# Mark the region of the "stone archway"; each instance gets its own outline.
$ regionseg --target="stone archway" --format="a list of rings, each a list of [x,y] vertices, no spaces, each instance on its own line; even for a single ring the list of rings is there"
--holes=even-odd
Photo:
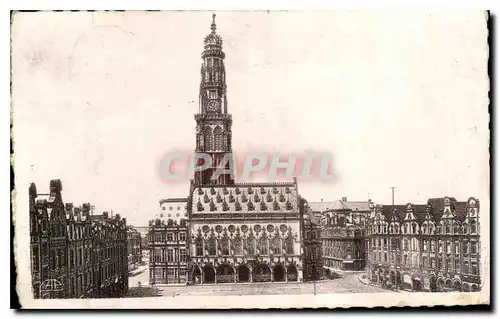
[[[287,281],[297,281],[298,279],[298,273],[297,269],[295,265],[292,264],[287,267]]]
[[[252,275],[253,275],[253,282],[270,282],[271,280],[271,270],[269,266],[265,264],[260,264],[255,267],[254,267]]]
[[[191,281],[196,284],[201,284],[202,274],[200,268],[197,266],[195,266],[192,271],[191,274]]]
[[[459,280],[455,280],[453,283],[453,290],[456,291],[462,291],[462,286]]]
[[[234,271],[232,267],[230,265],[226,264],[221,264],[217,269],[217,282],[224,283],[230,283],[234,282]]]
[[[470,286],[466,283],[465,282],[462,286],[462,291],[465,292],[470,292]]]
[[[471,287],[471,291],[474,292],[480,291],[479,286],[476,284],[472,284]]]
[[[238,281],[241,282],[250,282],[250,271],[247,265],[240,265],[238,268]]]
[[[275,282],[281,282],[285,281],[286,277],[286,271],[284,267],[280,264],[278,264],[274,266],[273,271],[273,278]]]
[[[215,271],[212,265],[208,264],[210,265],[205,265],[203,268],[203,283],[215,283]]]

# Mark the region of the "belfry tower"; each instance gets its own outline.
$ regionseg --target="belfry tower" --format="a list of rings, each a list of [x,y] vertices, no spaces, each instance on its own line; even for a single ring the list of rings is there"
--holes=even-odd
[[[232,121],[231,115],[227,111],[226,78],[224,63],[225,54],[222,50],[222,38],[216,33],[215,14],[213,14],[213,18],[211,26],[211,33],[204,38],[204,49],[202,53],[201,77],[201,81],[199,89],[199,112],[195,115],[196,125],[196,146],[195,153],[199,154],[203,153],[209,156],[212,161],[211,167],[199,172],[195,172],[194,179],[195,185],[234,185],[234,176],[228,173],[219,175],[214,181],[212,177],[217,168],[223,166],[228,170],[232,165],[231,129]],[[204,161],[202,158],[197,165],[202,165]]]

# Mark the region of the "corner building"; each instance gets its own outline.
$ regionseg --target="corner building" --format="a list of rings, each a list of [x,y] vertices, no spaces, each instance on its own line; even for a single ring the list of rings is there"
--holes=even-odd
[[[195,115],[196,125],[196,144],[195,153],[208,155],[212,160],[212,167],[196,173],[191,184],[187,207],[188,211],[189,236],[187,245],[189,254],[188,281],[194,283],[274,282],[302,280],[302,270],[303,256],[302,248],[303,210],[304,202],[298,194],[297,182],[257,183],[235,183],[233,174],[224,173],[213,179],[213,175],[218,167],[231,168],[232,162],[223,162],[224,158],[231,159],[232,150],[231,139],[232,118],[228,111],[226,88],[226,77],[221,37],[217,34],[214,15],[210,34],[205,37],[202,56],[201,79],[199,97],[199,113]]]

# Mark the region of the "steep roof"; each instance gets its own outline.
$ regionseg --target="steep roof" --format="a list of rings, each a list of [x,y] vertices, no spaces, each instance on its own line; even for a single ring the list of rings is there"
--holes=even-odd
[[[192,192],[192,213],[219,213],[223,212],[232,213],[255,212],[284,212],[297,213],[299,202],[297,190],[294,183],[242,183],[229,186],[207,186],[195,187]],[[253,210],[249,208],[253,205]]]

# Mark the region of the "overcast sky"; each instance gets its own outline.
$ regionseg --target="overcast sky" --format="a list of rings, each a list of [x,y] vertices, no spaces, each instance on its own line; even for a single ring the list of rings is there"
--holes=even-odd
[[[389,205],[391,198],[390,186],[396,186],[396,203],[424,203],[428,197],[453,196],[460,200],[488,195],[489,181],[488,152],[488,98],[486,20],[481,12],[454,12],[355,11],[351,12],[217,12],[218,33],[223,37],[228,91],[229,111],[233,116],[233,148],[236,153],[257,150],[301,151],[310,149],[330,152],[334,157],[333,168],[337,178],[334,183],[299,183],[299,192],[310,201],[333,201],[344,196],[351,200],[366,200],[369,196],[377,203]],[[170,184],[163,182],[158,169],[161,158],[172,148],[193,151],[195,143],[195,122],[193,116],[198,110],[198,92],[203,38],[210,32],[211,12],[189,12],[159,13],[134,12],[130,13],[22,13],[15,16],[13,27],[13,101],[17,188],[26,193],[30,182],[36,182],[39,192],[47,192],[50,179],[59,178],[63,181],[63,200],[77,203],[92,202],[98,212],[110,209],[126,217],[130,224],[143,225],[159,210],[159,198],[187,196],[189,182]]]

